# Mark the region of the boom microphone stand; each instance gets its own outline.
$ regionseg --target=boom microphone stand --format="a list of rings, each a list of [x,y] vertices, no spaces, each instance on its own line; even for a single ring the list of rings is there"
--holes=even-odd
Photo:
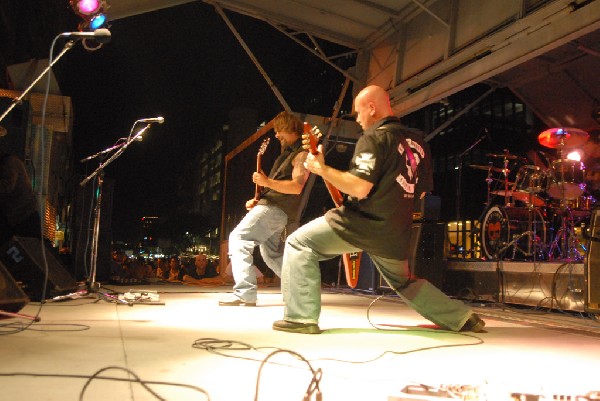
[[[487,132],[482,136],[480,137],[466,149],[462,153],[457,156],[458,170],[458,174],[456,188],[455,208],[456,208],[457,234],[456,238],[457,242],[457,249],[459,249],[458,244],[466,244],[466,239],[464,238],[466,234],[463,230],[458,229],[459,225],[462,221],[461,210],[462,207],[461,202],[463,159],[467,154],[484,140],[487,136]],[[460,256],[464,256],[467,251],[465,248],[463,251],[459,251],[462,255]],[[489,202],[489,181],[488,182],[488,204]],[[488,179],[490,178],[489,175],[490,171],[488,169]],[[459,242],[459,235],[462,238]]]
[[[140,130],[133,136],[130,134],[128,138],[122,138],[113,146],[80,160],[81,163],[98,158],[102,158],[107,154],[114,151],[114,153],[104,161],[101,161],[99,165],[94,172],[80,182],[80,186],[84,186],[91,180],[97,178],[96,200],[94,210],[94,222],[92,236],[90,263],[90,272],[86,289],[70,294],[53,298],[54,301],[59,300],[86,297],[92,294],[97,294],[98,297],[103,297],[110,301],[114,301],[131,306],[134,304],[107,293],[100,291],[100,283],[96,282],[97,263],[100,228],[102,197],[102,191],[105,167],[118,158],[131,143],[141,138],[143,133],[152,125],[148,123],[144,128]],[[134,124],[131,133],[138,122],[156,122],[161,123],[165,120],[160,117],[155,119],[151,119],[137,120]]]
[[[8,115],[13,108],[22,103],[23,98],[29,94],[29,93],[37,83],[53,66],[66,52],[73,48],[75,41],[68,41],[65,45],[63,49],[49,64],[28,87],[24,90],[20,96],[16,98],[12,101],[10,106],[6,109],[0,117],[0,122]],[[4,127],[0,126],[0,136],[4,136],[7,134],[7,130]]]

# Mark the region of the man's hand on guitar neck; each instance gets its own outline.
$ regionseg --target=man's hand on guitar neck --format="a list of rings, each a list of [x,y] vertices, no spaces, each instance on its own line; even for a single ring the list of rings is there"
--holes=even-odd
[[[262,170],[259,172],[254,172],[252,176],[252,181],[256,184],[262,187],[269,187],[269,183],[270,179],[266,176],[264,172]]]
[[[323,176],[324,170],[328,167],[325,162],[322,143],[317,146],[317,153],[311,153],[310,151],[303,165],[311,172],[320,176]]]

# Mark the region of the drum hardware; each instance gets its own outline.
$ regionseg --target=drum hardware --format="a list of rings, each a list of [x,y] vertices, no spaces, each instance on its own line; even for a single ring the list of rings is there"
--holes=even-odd
[[[488,135],[487,129],[483,128],[485,134],[481,136],[476,140],[462,152],[457,156],[458,164],[458,172],[456,192],[456,215],[457,221],[461,221],[461,202],[462,180],[462,175],[463,157],[469,153],[473,149],[487,137]],[[491,171],[492,166],[488,166],[491,167],[488,169],[486,182],[488,186],[488,191],[487,200],[489,204],[489,187],[491,183]],[[477,166],[480,168],[484,166]]]
[[[584,254],[577,249],[580,248],[585,252],[587,248],[582,244],[581,244],[575,232],[575,226],[573,214],[570,208],[567,207],[561,210],[560,219],[560,227],[550,245],[548,252],[549,260],[553,260],[555,252],[558,256],[559,260],[572,261],[570,262],[583,260]]]
[[[552,172],[554,172],[554,179],[549,187],[548,192],[552,197],[562,199],[572,199],[576,198],[582,194],[585,187],[585,166],[580,161],[570,160],[565,158],[565,149],[568,149],[580,146],[586,143],[589,138],[589,134],[582,130],[575,128],[551,128],[539,134],[538,140],[541,145],[551,148],[559,149],[560,159],[553,162],[550,167]]]
[[[482,170],[487,170],[485,171],[491,172],[504,173],[504,169],[500,168],[490,165],[478,165],[471,164],[469,167]]]
[[[509,159],[514,160],[521,159],[521,157],[516,155],[511,155],[513,154],[508,153],[508,150],[505,150],[506,153],[500,154],[496,154],[490,153],[486,154],[487,157],[500,158]]]
[[[565,149],[575,148],[585,144],[589,137],[588,132],[575,128],[551,128],[539,134],[538,139],[539,143],[547,148],[559,149],[560,158],[552,162],[550,168],[552,175],[547,192],[551,197],[560,201],[557,215],[560,220],[560,226],[549,247],[548,256],[552,260],[556,255],[560,260],[575,261],[583,260],[583,256],[578,247],[585,249],[576,237],[573,213],[570,206],[572,201],[578,199],[585,193],[585,166],[580,161],[565,159]]]
[[[510,170],[506,168],[500,168],[490,165],[479,165],[471,164],[470,167],[473,168],[487,171],[487,176],[485,180],[487,185],[487,200],[486,204],[489,205],[491,201],[490,194],[499,195],[495,193],[500,191],[491,191],[491,185],[493,181],[502,182],[505,188],[507,188],[514,183],[508,182],[508,175]],[[503,173],[505,178],[501,179],[492,177],[492,172]],[[502,195],[505,196],[505,202],[509,203],[508,198],[509,200],[510,195],[506,195],[503,191]]]

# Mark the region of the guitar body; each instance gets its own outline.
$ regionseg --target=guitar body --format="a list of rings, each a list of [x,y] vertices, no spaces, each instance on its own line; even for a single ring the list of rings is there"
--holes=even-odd
[[[262,170],[261,163],[262,156],[265,152],[268,145],[270,141],[270,137],[266,137],[260,147],[257,155],[256,172],[260,172]],[[251,203],[246,205],[247,210],[251,209],[259,202],[262,189],[259,185],[255,185],[255,193],[254,197],[251,202]]]
[[[346,253],[342,255],[342,259],[347,283],[353,289],[357,286],[360,269],[360,264],[362,252],[355,252],[351,253]],[[317,127],[310,127],[309,123],[304,122],[303,147],[308,150],[311,154],[317,154],[317,144],[318,140],[322,135]],[[324,180],[327,189],[336,207],[340,207],[343,202],[343,197],[338,189],[326,180]]]
[[[352,253],[346,253],[342,255],[343,264],[347,283],[351,288],[355,288],[357,286],[360,269],[360,263],[362,252],[354,252]]]

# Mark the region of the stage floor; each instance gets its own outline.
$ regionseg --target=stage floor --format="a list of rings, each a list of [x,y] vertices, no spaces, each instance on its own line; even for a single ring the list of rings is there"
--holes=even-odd
[[[557,398],[568,395],[584,396],[600,389],[597,370],[600,365],[600,323],[595,315],[538,311],[522,308],[518,310],[491,304],[478,304],[473,307],[486,322],[487,333],[454,333],[438,330],[395,297],[382,298],[373,303],[376,297],[343,290],[324,290],[320,335],[302,335],[272,331],[271,322],[282,318],[283,306],[279,287],[261,288],[258,307],[219,307],[217,301],[231,293],[231,287],[201,287],[170,284],[132,287],[106,286],[118,292],[158,291],[159,303],[129,306],[85,298],[43,304],[40,313],[41,321],[18,333],[23,319],[1,319],[3,337],[0,346],[1,400],[212,400],[216,401],[273,400],[302,400],[313,376],[310,369],[317,371],[323,400],[382,400],[452,398],[445,390],[453,390],[458,399],[483,400],[509,400],[520,394]],[[35,315],[40,307],[39,303],[29,303],[20,313]],[[419,385],[431,386],[431,392],[440,387],[442,392],[414,395]]]

